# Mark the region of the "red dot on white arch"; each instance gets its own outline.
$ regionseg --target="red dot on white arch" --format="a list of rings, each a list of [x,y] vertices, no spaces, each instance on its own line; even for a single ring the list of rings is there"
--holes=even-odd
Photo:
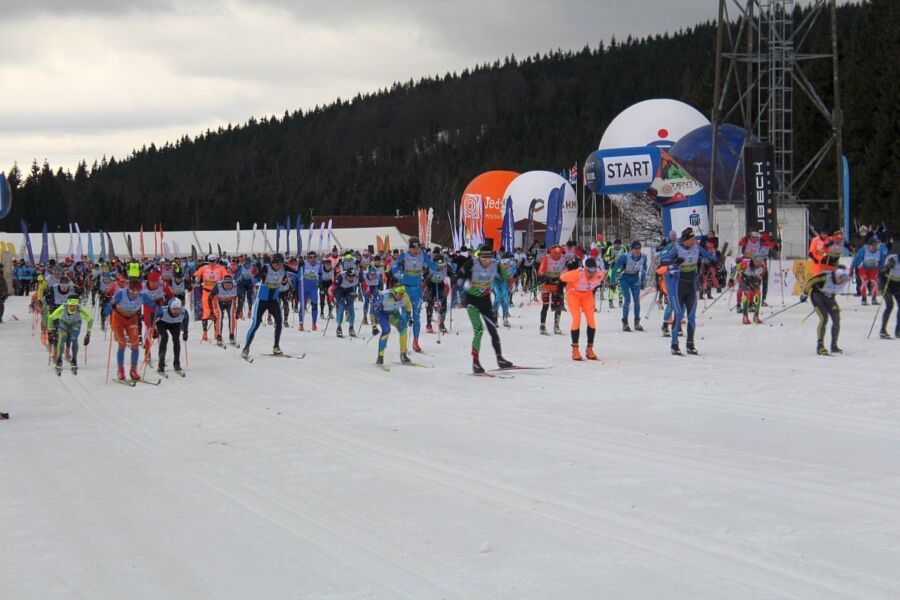
[[[664,139],[668,137],[669,133],[667,129],[663,128],[662,128],[658,130],[658,134],[659,138]]]

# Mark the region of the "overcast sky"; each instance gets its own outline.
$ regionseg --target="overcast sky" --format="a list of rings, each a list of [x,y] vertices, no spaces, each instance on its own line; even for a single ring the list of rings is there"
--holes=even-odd
[[[0,0],[0,170],[7,171],[15,159],[25,171],[33,159],[72,169],[82,157],[90,163],[104,155],[127,156],[132,149],[153,142],[159,144],[229,123],[243,123],[251,116],[281,114],[388,86],[393,82],[456,70],[512,54],[520,57],[555,48],[576,49],[615,37],[671,32],[716,17],[716,0],[477,0],[427,1],[399,0],[388,3],[352,0],[180,0]]]

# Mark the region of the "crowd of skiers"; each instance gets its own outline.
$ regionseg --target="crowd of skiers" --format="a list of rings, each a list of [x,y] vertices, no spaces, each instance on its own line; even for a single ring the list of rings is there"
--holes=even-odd
[[[502,354],[499,330],[509,324],[513,293],[520,292],[524,302],[541,304],[538,333],[551,336],[546,320],[552,311],[552,333],[562,335],[561,314],[568,311],[572,360],[598,359],[594,349],[598,300],[613,309],[618,299],[623,332],[642,331],[642,299],[648,295],[663,310],[662,335],[668,339],[672,354],[681,355],[680,338],[684,336],[686,353],[695,354],[698,299],[716,301],[728,292],[736,294],[735,310],[745,324],[761,323],[760,307],[766,305],[770,256],[779,249],[777,239],[752,231],[739,242],[734,267],[726,270],[723,252],[713,231],[697,236],[692,228],[672,233],[647,254],[639,241],[578,247],[573,241],[547,249],[537,246],[508,253],[484,248],[451,252],[441,248],[425,248],[412,238],[406,251],[381,254],[369,251],[310,252],[286,258],[279,253],[230,257],[225,254],[170,260],[159,257],[125,261],[114,258],[93,264],[86,260],[49,261],[47,265],[14,264],[15,293],[25,294],[32,289],[30,306],[52,365],[60,372],[65,358],[77,374],[79,345],[88,346],[95,319],[113,337],[117,381],[139,382],[148,363],[164,376],[169,365],[182,376],[182,343],[188,340],[190,315],[201,322],[201,341],[238,347],[246,360],[262,323],[273,325],[272,355],[281,356],[280,341],[284,326],[317,332],[324,314],[338,337],[357,335],[357,326],[368,327],[378,339],[376,364],[383,367],[390,332],[397,331],[401,363],[412,363],[408,352],[422,352],[422,332],[446,334],[452,307],[464,308],[474,330],[471,348],[473,373],[484,374],[480,353],[483,334],[486,330],[499,368],[514,366]],[[840,232],[818,234],[810,243],[808,273],[799,302],[810,300],[819,319],[817,353],[839,353],[840,311],[835,298],[854,276],[863,305],[884,298],[881,337],[890,338],[887,328],[895,305],[900,301],[900,266],[889,232],[873,230],[861,236],[858,248],[849,249]],[[239,321],[249,321],[242,339],[237,338]],[[830,349],[826,350],[824,339],[828,322],[831,326]],[[844,256],[851,256],[849,268],[840,266]],[[587,330],[582,354],[582,319]],[[900,338],[900,316],[893,334]],[[7,291],[0,288],[0,308]],[[150,351],[158,339],[155,361]]]

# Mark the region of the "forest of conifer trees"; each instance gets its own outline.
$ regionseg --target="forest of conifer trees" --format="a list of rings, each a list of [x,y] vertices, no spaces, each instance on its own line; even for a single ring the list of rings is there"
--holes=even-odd
[[[140,148],[129,156],[79,164],[74,174],[36,160],[31,164],[6,166],[14,197],[12,212],[0,226],[15,231],[21,218],[35,231],[45,220],[54,231],[75,220],[85,229],[136,229],[139,225],[160,222],[169,230],[231,228],[235,222],[274,221],[288,214],[383,214],[408,213],[419,206],[433,206],[439,215],[458,198],[469,179],[489,169],[558,170],[583,162],[612,118],[630,104],[647,98],[670,97],[690,103],[708,115],[713,96],[714,23],[702,23],[686,31],[640,39],[611,40],[576,51],[559,50],[527,57],[511,57],[455,73],[412,80],[313,109],[257,118],[165,144]],[[851,165],[855,218],[900,226],[900,115],[900,1],[873,0],[839,7],[844,144]],[[795,157],[808,157],[818,148],[824,122],[799,94],[795,94]],[[809,198],[834,198],[834,163],[828,160],[801,196]],[[832,92],[830,64],[811,65],[808,75],[826,97]],[[823,19],[809,40],[811,50],[829,51],[828,20]]]

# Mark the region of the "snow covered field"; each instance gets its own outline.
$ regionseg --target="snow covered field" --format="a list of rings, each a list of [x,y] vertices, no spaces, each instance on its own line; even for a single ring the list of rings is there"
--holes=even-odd
[[[413,357],[435,368],[374,369],[375,343],[318,334],[286,330],[281,347],[289,353],[308,353],[304,361],[258,357],[252,365],[238,359],[238,350],[199,345],[199,323],[192,330],[188,376],[133,388],[103,382],[108,346],[98,326],[79,376],[51,374],[22,299],[10,297],[0,335],[0,410],[12,413],[0,429],[0,599],[254,598],[899,598],[900,589],[900,341],[865,340],[876,307],[860,307],[856,298],[842,298],[844,357],[815,356],[815,316],[800,324],[810,308],[802,305],[761,326],[742,326],[724,298],[702,317],[698,335],[699,357],[672,357],[659,333],[660,311],[654,308],[644,333],[622,333],[617,313],[601,312],[597,349],[605,363],[571,362],[568,336],[537,336],[538,306],[515,309],[511,330],[502,330],[505,355],[521,364],[553,367],[549,370],[516,372],[512,380],[469,377],[470,327],[461,310],[454,313],[453,332],[438,346],[434,336],[422,335],[426,354]],[[253,353],[269,351],[273,330],[261,328]],[[495,366],[487,337],[482,351],[487,369]],[[387,357],[397,363],[397,343],[393,334]]]

